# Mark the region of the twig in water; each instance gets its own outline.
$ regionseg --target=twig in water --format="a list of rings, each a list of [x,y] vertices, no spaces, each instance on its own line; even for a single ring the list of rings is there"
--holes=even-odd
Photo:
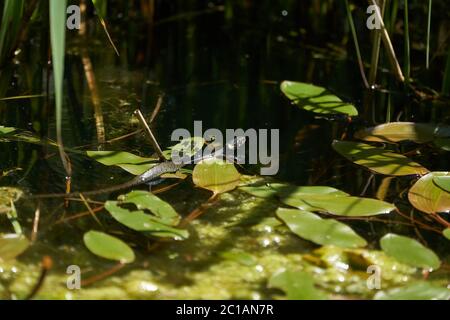
[[[153,134],[144,117],[139,109],[138,109],[134,112],[141,124],[144,128],[149,138],[151,143],[159,157],[161,161],[165,161],[167,160],[162,151],[156,139]]]
[[[37,238],[38,229],[39,225],[40,215],[40,205],[39,203],[35,211],[35,216],[34,216],[32,232],[30,237],[31,241],[31,242],[35,242],[35,241]]]
[[[44,256],[41,263],[41,272],[37,282],[30,293],[25,298],[25,300],[31,300],[38,292],[41,288],[43,284],[47,274],[50,269],[52,268],[53,262],[50,256]]]

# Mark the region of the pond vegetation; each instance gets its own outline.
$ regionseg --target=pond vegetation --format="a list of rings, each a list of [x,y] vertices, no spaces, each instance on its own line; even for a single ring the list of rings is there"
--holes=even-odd
[[[373,1],[197,1],[3,0],[0,31],[0,299],[450,299],[450,116],[450,5],[447,1],[378,0],[384,20],[380,29],[368,30],[366,8]],[[260,165],[242,165],[223,159],[204,159],[195,164],[167,167],[174,151],[185,150],[190,158],[212,144],[201,137],[172,142],[169,133],[178,128],[192,129],[194,120],[201,120],[209,128],[280,128],[279,173],[274,176],[259,175]],[[67,5],[79,5],[81,13],[80,29],[66,29]],[[70,288],[72,266],[81,268],[81,288]],[[151,179],[138,181],[151,171]]]

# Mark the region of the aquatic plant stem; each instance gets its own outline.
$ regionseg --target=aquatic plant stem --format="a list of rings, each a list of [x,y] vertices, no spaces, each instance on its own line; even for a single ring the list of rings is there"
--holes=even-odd
[[[52,268],[53,262],[50,256],[44,256],[41,263],[41,272],[39,277],[36,283],[31,291],[24,299],[25,300],[30,300],[38,293],[42,286],[44,282],[49,270]]]
[[[86,4],[85,0],[80,2],[80,12],[83,17],[80,24],[79,34],[83,39],[84,42],[81,51],[82,62],[88,87],[91,93],[92,104],[94,108],[94,112],[98,143],[103,144],[105,143],[105,133],[104,122],[101,104],[96,82],[95,74],[93,70],[93,66],[86,47],[87,44],[85,16],[86,8]]]
[[[99,274],[93,276],[82,281],[81,282],[81,286],[84,287],[88,286],[94,283],[104,279],[117,272],[122,269],[125,265],[124,263],[118,263],[111,268]]]
[[[349,0],[345,0],[345,5],[350,28],[351,29],[352,37],[354,42],[358,63],[358,64],[363,82],[364,85],[366,89],[369,89],[370,87],[365,74],[364,67],[364,66],[361,55],[358,41],[354,24],[350,7],[348,1]]]
[[[409,27],[409,23],[408,4],[408,0],[404,0],[404,72],[406,83],[409,83],[410,73],[410,46]]]
[[[388,33],[384,24],[383,19],[380,14],[380,13],[377,9],[375,12],[378,16],[381,26],[381,38],[383,42],[388,59],[391,65],[392,70],[398,81],[402,82],[402,84],[405,80],[402,70],[400,66],[397,58],[391,41]],[[371,0],[371,4],[376,5],[375,1]]]
[[[429,65],[430,59],[429,60],[430,54],[430,40],[431,24],[431,20],[432,4],[432,0],[429,0],[428,8],[428,12],[427,31],[426,52],[426,69],[429,69]]]

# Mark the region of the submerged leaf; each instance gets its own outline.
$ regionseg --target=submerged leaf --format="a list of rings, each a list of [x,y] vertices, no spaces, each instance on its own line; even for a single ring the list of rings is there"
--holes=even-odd
[[[122,263],[130,263],[134,261],[135,257],[133,250],[124,242],[117,238],[102,232],[92,230],[85,233],[83,237],[84,243],[89,250],[93,253],[101,257],[112,260],[118,261]]]
[[[357,109],[351,104],[343,102],[340,98],[330,92],[325,88],[301,82],[283,81],[281,84],[281,90],[285,95],[289,99],[301,108],[319,114],[344,114],[350,116],[354,116],[358,115]]]
[[[233,164],[219,159],[208,159],[202,161],[195,166],[192,175],[194,184],[200,187],[211,191],[215,194],[226,192],[232,190],[238,186],[240,182],[240,175]]]
[[[403,263],[416,267],[430,269],[438,269],[441,263],[438,257],[434,252],[427,248],[417,241],[411,238],[390,233],[381,238],[380,245],[383,251],[388,255]]]
[[[16,234],[0,234],[0,261],[5,261],[10,260],[15,258],[25,251],[29,246],[29,240],[25,236]]]
[[[131,153],[119,151],[87,151],[86,154],[90,157],[103,164],[109,166],[118,166],[130,173],[135,175],[139,175],[150,169],[152,167],[156,165],[158,161],[158,158],[146,158],[135,155]]]
[[[424,123],[404,122],[393,122],[384,124],[360,130],[355,133],[355,138],[367,141],[392,143],[409,140],[418,143],[425,143],[433,140],[437,129],[437,125]]]
[[[276,213],[279,218],[284,221],[291,231],[300,237],[311,241],[320,245],[333,245],[345,248],[357,248],[367,245],[366,241],[352,230],[349,226],[332,219],[324,219],[310,212],[292,209],[279,208]]]
[[[376,294],[374,299],[377,300],[450,300],[450,290],[444,287],[438,286],[428,282],[421,281],[416,283],[415,283],[402,287],[391,289],[387,291],[381,291]]]
[[[417,181],[409,191],[408,198],[411,203],[416,209],[429,214],[441,212],[450,212],[450,193],[437,186],[434,181],[434,178],[439,177],[450,177],[449,172],[431,172]]]
[[[404,156],[393,152],[362,143],[335,140],[332,145],[337,152],[349,160],[374,172],[386,175],[398,176],[411,175],[422,175],[429,172],[426,168]]]
[[[283,290],[286,294],[286,298],[290,300],[324,300],[328,298],[325,293],[315,287],[314,282],[314,278],[308,273],[300,271],[290,271],[286,270],[274,274],[270,279],[268,284],[269,288],[277,288]]]

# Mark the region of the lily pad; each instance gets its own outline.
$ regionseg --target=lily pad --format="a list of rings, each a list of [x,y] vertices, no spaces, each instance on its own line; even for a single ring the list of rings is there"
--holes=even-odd
[[[435,176],[432,181],[442,189],[448,192],[450,192],[450,175],[446,176]]]
[[[445,228],[447,229],[443,230],[443,234],[446,238],[450,240],[450,228]]]
[[[380,243],[381,248],[386,254],[395,258],[400,262],[416,267],[431,269],[438,269],[441,263],[438,257],[434,252],[427,248],[417,241],[411,238],[390,233],[381,238]]]
[[[426,168],[404,156],[393,152],[362,143],[335,140],[332,145],[337,152],[354,163],[365,167],[373,172],[385,175],[397,176],[414,175],[423,175],[429,172]]]
[[[138,156],[131,153],[119,151],[87,151],[86,154],[90,157],[103,164],[109,166],[118,166],[130,173],[135,175],[139,175],[150,169],[152,167],[156,165],[159,159],[157,158],[147,158]]]
[[[341,216],[370,216],[390,213],[392,211],[396,209],[394,205],[380,200],[367,198],[344,196],[322,195],[307,194],[299,195],[298,194],[282,198],[281,201],[286,204],[302,210],[327,212],[328,213]]]
[[[0,261],[4,261],[11,260],[15,258],[25,251],[29,246],[29,240],[25,236],[16,234],[0,234]]]
[[[450,192],[445,191],[436,184],[434,179],[437,177],[450,177],[449,172],[432,172],[419,179],[410,189],[408,195],[408,199],[415,208],[423,212],[431,214],[441,212],[450,212]]]
[[[184,229],[180,229],[176,227],[180,221],[180,217],[172,207],[167,203],[149,192],[141,191],[133,191],[125,195],[119,196],[119,201],[106,201],[105,206],[106,210],[119,222],[127,227],[136,231],[143,232],[151,236],[158,237],[166,237],[178,239],[183,239],[188,238],[188,231]],[[138,210],[132,210],[120,206],[124,204],[134,204]],[[154,214],[148,214],[142,210],[148,210]]]
[[[286,294],[286,298],[290,300],[323,300],[327,299],[327,295],[323,292],[315,287],[314,282],[314,278],[308,273],[300,271],[294,271],[284,270],[274,274],[270,279],[268,285],[269,288],[277,288],[283,290]]]
[[[126,243],[119,239],[105,233],[91,230],[91,231],[85,233],[83,237],[84,243],[89,250],[93,253],[101,257],[112,260],[118,261],[122,263],[130,263],[135,260],[135,256],[133,251]]]
[[[377,300],[450,300],[450,289],[443,287],[424,281],[420,281],[403,287],[395,288],[391,289],[387,291],[381,291],[376,294],[374,299]]]
[[[436,125],[424,123],[404,122],[392,122],[390,123],[382,124],[377,126],[360,130],[355,133],[355,138],[367,141],[379,142],[394,143],[407,140],[419,143],[424,143],[433,141],[437,127]]]
[[[280,88],[287,98],[289,99],[302,109],[320,114],[344,114],[350,116],[354,116],[358,115],[357,109],[351,104],[343,102],[340,98],[330,92],[325,88],[301,82],[283,81]]]
[[[175,158],[186,158],[186,162],[191,162],[191,157],[196,156],[200,156],[205,141],[203,137],[192,137],[190,138],[186,138],[182,139],[179,143],[170,148],[171,150],[171,159],[176,160]]]
[[[195,166],[192,175],[194,184],[200,187],[211,191],[215,194],[226,192],[232,190],[238,186],[240,182],[240,175],[233,164],[220,159],[208,159],[200,162]]]
[[[320,245],[333,245],[345,248],[354,248],[363,247],[367,245],[366,241],[352,230],[349,226],[332,219],[323,219],[315,214],[307,211],[279,208],[276,213],[279,218],[288,226],[291,231],[300,237],[311,241]]]

